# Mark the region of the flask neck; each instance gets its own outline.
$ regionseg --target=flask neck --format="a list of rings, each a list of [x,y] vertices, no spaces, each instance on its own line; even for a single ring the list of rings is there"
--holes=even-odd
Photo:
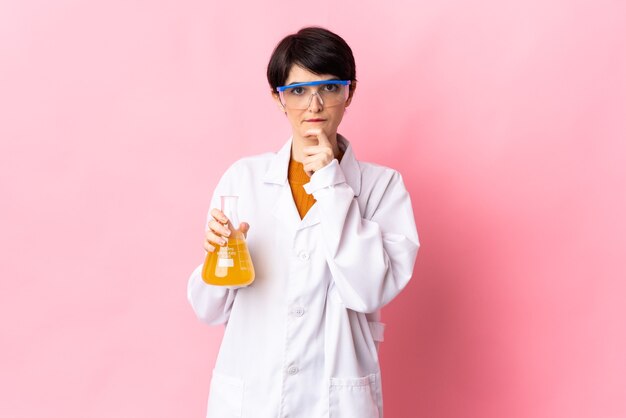
[[[221,196],[221,209],[225,216],[229,219],[232,226],[233,230],[237,230],[239,227],[239,221],[238,217],[237,208],[238,196]]]

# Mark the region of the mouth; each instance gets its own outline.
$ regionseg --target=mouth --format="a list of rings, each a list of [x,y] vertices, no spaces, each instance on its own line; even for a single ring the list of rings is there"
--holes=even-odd
[[[325,119],[317,118],[313,118],[312,119],[308,119],[304,120],[304,122],[315,123],[324,122],[327,120]]]

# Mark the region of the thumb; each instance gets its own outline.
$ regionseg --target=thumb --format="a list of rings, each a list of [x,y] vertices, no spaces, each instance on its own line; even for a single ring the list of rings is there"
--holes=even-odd
[[[326,134],[322,131],[320,131],[320,133],[318,136],[318,143],[320,146],[324,146],[333,149],[333,147],[328,138]]]
[[[249,224],[245,222],[241,222],[239,228],[244,235],[246,237],[247,237],[247,233],[250,227],[250,225]]]

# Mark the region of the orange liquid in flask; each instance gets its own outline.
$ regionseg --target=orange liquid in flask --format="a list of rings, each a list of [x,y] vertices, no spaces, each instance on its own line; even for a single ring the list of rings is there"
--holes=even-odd
[[[231,234],[227,239],[227,244],[224,246],[216,246],[215,251],[207,253],[202,272],[202,278],[207,284],[221,286],[243,287],[249,285],[254,281],[255,275],[253,264],[246,243],[244,235],[239,229],[232,229],[233,225],[238,228],[239,224],[236,212],[236,204],[237,198],[233,196],[222,196],[222,210],[226,216],[230,219]]]

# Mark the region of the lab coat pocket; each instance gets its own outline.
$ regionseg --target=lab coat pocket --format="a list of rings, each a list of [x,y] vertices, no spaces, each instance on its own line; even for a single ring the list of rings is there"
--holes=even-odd
[[[329,408],[329,418],[381,418],[382,416],[379,406],[380,399],[379,378],[378,373],[367,376],[358,378],[330,378]]]
[[[230,418],[241,417],[242,411],[244,385],[242,380],[237,378],[232,377],[213,371],[211,382],[207,413],[207,418]]]

